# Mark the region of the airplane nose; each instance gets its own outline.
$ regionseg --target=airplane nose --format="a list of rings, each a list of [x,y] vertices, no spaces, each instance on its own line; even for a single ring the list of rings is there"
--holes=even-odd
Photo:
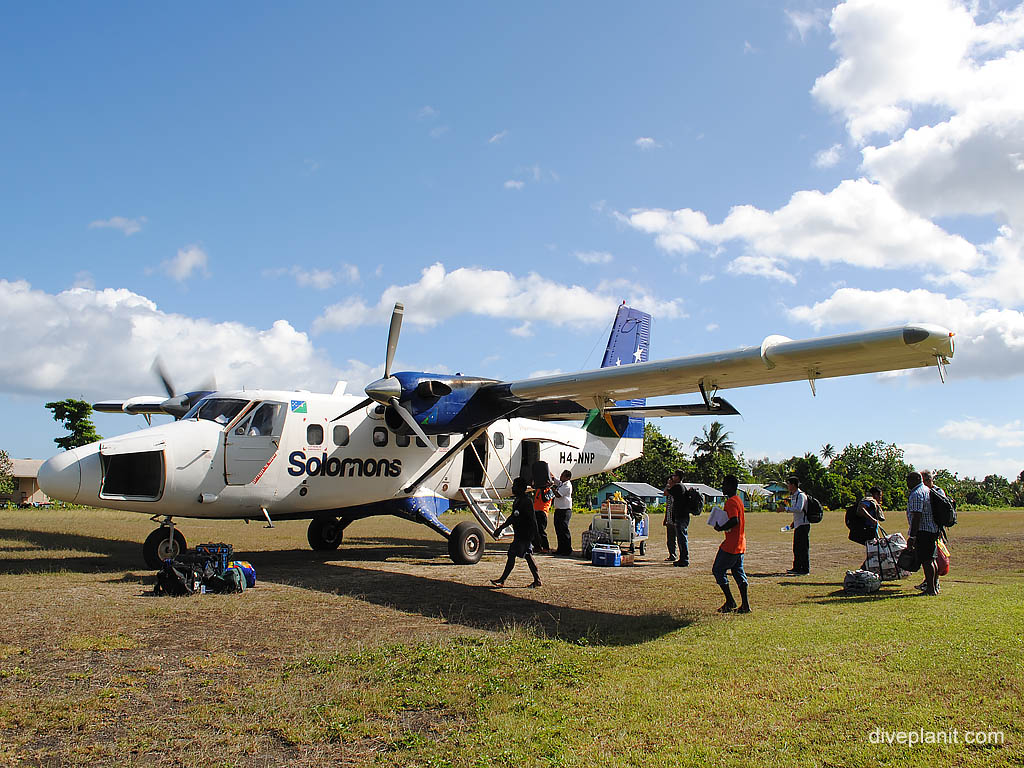
[[[52,499],[57,499],[69,502],[74,502],[79,494],[81,483],[81,465],[76,451],[72,450],[56,455],[45,462],[38,471],[38,483],[41,490]]]

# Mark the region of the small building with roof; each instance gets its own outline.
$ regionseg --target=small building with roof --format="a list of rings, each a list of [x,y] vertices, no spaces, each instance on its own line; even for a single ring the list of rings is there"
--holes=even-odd
[[[597,491],[596,509],[608,498],[619,492],[625,498],[632,496],[639,497],[648,507],[665,505],[665,495],[663,491],[647,483],[613,482],[607,484]]]
[[[12,503],[18,505],[29,505],[50,504],[50,499],[39,487],[37,478],[39,469],[44,462],[36,459],[11,459],[12,465],[13,488],[10,494],[0,493],[0,503]]]

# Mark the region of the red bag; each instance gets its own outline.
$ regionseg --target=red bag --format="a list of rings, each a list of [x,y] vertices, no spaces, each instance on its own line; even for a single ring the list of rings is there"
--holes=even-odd
[[[938,555],[936,561],[937,576],[945,576],[949,573],[950,565],[950,553],[944,541],[940,538],[937,542],[937,547]]]

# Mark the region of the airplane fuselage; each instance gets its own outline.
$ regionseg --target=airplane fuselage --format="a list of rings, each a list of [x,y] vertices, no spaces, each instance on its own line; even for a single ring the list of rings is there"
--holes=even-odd
[[[641,455],[643,439],[598,437],[579,427],[520,418],[496,420],[475,440],[412,489],[409,485],[458,444],[461,435],[437,435],[437,449],[410,435],[395,434],[384,422],[382,407],[373,404],[335,421],[336,416],[360,400],[354,396],[250,389],[244,392],[217,392],[205,401],[230,403],[219,411],[223,422],[200,414],[84,446],[53,457],[40,472],[40,481],[53,497],[76,503],[163,516],[224,519],[311,518],[328,511],[342,515],[344,509],[409,496],[427,496],[458,501],[461,487],[488,487],[501,497],[511,495],[511,481],[537,461],[545,461],[556,476],[567,468],[576,478],[612,469]]]

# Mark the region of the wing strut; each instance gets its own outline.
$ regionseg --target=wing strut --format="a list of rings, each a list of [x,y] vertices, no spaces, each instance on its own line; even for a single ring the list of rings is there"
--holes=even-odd
[[[443,465],[453,460],[465,446],[473,441],[491,425],[485,424],[474,431],[467,433],[465,437],[457,443],[449,448],[448,452],[433,463],[402,490],[403,493],[410,494],[428,477],[438,470]]]
[[[940,383],[945,383],[946,379],[946,368],[947,360],[942,356],[936,356],[937,367],[940,378]]]

